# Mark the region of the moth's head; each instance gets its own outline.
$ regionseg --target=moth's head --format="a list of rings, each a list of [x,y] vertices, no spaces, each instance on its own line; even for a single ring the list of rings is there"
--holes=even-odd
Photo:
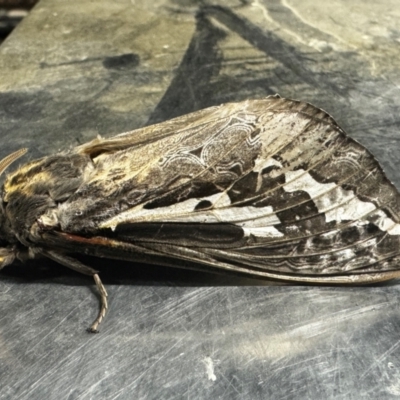
[[[10,239],[9,225],[6,219],[2,202],[1,198],[0,211],[0,270],[7,265],[11,264],[14,260],[16,256],[16,251],[13,245],[12,247],[9,239]],[[4,172],[8,166],[9,166],[16,160],[26,153],[28,149],[21,149],[7,156],[2,160],[0,162],[0,177]]]

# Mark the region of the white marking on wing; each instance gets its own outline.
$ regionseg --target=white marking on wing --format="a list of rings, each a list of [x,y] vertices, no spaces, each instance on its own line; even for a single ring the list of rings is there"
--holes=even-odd
[[[114,229],[118,224],[123,223],[156,222],[160,221],[169,222],[185,221],[188,222],[210,222],[198,217],[203,213],[194,211],[199,202],[202,201],[207,200],[214,204],[218,203],[219,207],[229,206],[231,203],[229,196],[224,192],[201,198],[195,198],[186,200],[169,206],[152,209],[144,209],[142,204],[132,208],[113,217],[101,223],[100,228],[109,228]],[[211,221],[215,223],[219,221]]]
[[[304,130],[310,121],[309,118],[299,118],[298,113],[285,113],[265,112],[262,119],[264,120],[259,122],[263,124],[260,134],[260,138],[262,143],[262,155],[264,159],[268,159],[272,155],[277,153],[280,149],[284,147],[304,132]]]
[[[400,235],[400,224],[399,224],[395,222],[390,218],[389,218],[383,210],[377,210],[377,212],[373,213],[372,216],[372,220],[371,222],[377,226],[380,230],[385,231],[391,235]]]
[[[253,170],[256,172],[261,172],[266,168],[270,166],[276,166],[280,168],[282,168],[283,167],[281,163],[273,158],[271,158],[265,159],[260,156],[255,160],[255,164]]]
[[[368,220],[382,230],[392,235],[400,235],[400,224],[395,223],[384,211],[378,210],[373,203],[360,200],[352,190],[346,190],[334,183],[319,183],[307,172],[300,168],[299,170],[287,172],[285,176],[287,182],[283,187],[286,192],[303,191],[307,192],[313,200],[319,212],[325,214],[326,222],[335,221],[339,222],[348,220],[353,221],[363,218],[367,224],[366,215]],[[377,213],[370,213],[377,209]]]
[[[285,235],[284,234],[277,230],[275,227],[271,226],[267,226],[263,227],[253,228],[248,228],[244,227],[243,230],[245,234],[246,237],[249,237],[251,235],[258,237],[269,238],[275,238],[282,237]]]
[[[282,164],[278,161],[272,158],[265,159],[261,156],[259,156],[255,161],[255,166],[254,164],[253,170],[254,172],[258,172],[256,191],[257,192],[261,189],[262,183],[262,177],[261,172],[266,168],[270,166],[276,166],[280,168],[283,168]]]
[[[276,229],[273,225],[280,224],[280,220],[273,211],[271,206],[257,208],[252,206],[238,207],[228,207],[231,203],[228,195],[224,192],[199,199],[191,199],[166,207],[162,207],[154,209],[143,209],[142,205],[131,209],[103,222],[99,228],[108,228],[115,229],[118,224],[125,223],[154,222],[186,222],[209,223],[216,223],[220,222],[233,223],[238,226],[243,227],[247,236],[251,234],[261,237],[281,237],[284,235]],[[207,200],[214,204],[224,208],[218,208],[194,211],[199,202]]]

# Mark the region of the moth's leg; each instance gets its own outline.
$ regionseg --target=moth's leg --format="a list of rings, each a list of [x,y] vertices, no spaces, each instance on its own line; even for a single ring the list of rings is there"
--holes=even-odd
[[[62,265],[74,270],[83,274],[88,275],[93,277],[100,295],[101,303],[99,314],[93,323],[87,331],[91,333],[98,333],[98,327],[102,321],[105,315],[108,308],[107,297],[107,292],[105,288],[102,283],[97,271],[87,266],[75,259],[51,250],[47,250],[41,249],[39,253],[57,262]]]

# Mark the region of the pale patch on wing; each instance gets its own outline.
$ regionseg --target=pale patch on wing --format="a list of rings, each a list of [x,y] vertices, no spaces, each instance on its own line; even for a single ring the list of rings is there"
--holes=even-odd
[[[265,159],[260,156],[255,160],[255,164],[253,170],[255,172],[261,172],[266,168],[272,166],[276,166],[280,168],[282,168],[283,167],[281,163],[273,158],[271,158]]]
[[[253,171],[258,173],[256,192],[257,192],[261,189],[262,183],[262,179],[263,179],[261,174],[264,169],[269,167],[271,166],[275,166],[279,168],[283,167],[281,163],[278,161],[272,158],[265,159],[261,156],[260,156],[255,160],[255,164],[253,168]]]
[[[303,191],[308,193],[313,200],[319,212],[325,214],[326,222],[335,221],[339,223],[343,221],[354,221],[360,219],[364,219],[366,224],[367,222],[364,217],[368,216],[368,220],[378,227],[380,230],[385,231],[391,235],[400,235],[400,224],[395,223],[384,211],[378,210],[373,203],[360,200],[352,190],[346,190],[334,183],[319,183],[307,172],[302,169],[294,171],[289,171],[285,176],[287,183],[283,186],[286,192]],[[375,209],[378,212],[371,214]]]
[[[391,220],[393,222],[393,226],[389,229],[386,231],[391,235],[400,235],[400,224],[395,223]]]
[[[299,118],[297,111],[292,113],[279,112],[275,112],[266,112],[260,120],[260,124],[262,127],[260,134],[260,138],[262,143],[262,154],[263,158],[267,159],[289,143],[302,133],[306,127],[310,122],[310,118]]]
[[[335,252],[335,262],[337,263],[346,262],[346,261],[354,259],[356,256],[356,254],[352,248],[348,248],[346,249],[342,249],[338,251]],[[322,261],[326,259],[329,260],[329,259],[331,255],[329,254],[324,254],[320,255]]]
[[[101,223],[100,228],[110,228],[114,229],[118,224],[125,223],[154,222],[175,222],[183,220],[189,222],[208,222],[203,219],[199,220],[196,217],[200,214],[195,211],[195,207],[202,201],[209,201],[213,204],[218,201],[221,206],[230,205],[230,198],[224,192],[201,198],[192,198],[169,206],[152,209],[143,209],[143,203],[117,215]]]
[[[400,224],[399,224],[395,222],[390,218],[389,218],[383,210],[377,210],[377,212],[373,213],[370,217],[372,223],[376,225],[380,230],[385,231],[391,235],[400,235]]]
[[[99,228],[110,228],[114,230],[119,224],[128,223],[158,222],[161,223],[166,222],[231,223],[244,228],[244,232],[248,236],[252,234],[259,237],[281,237],[284,235],[273,226],[281,223],[279,219],[273,211],[271,206],[259,208],[251,206],[239,207],[229,207],[231,203],[229,196],[224,192],[201,198],[190,199],[169,206],[152,209],[144,209],[142,205],[135,207],[101,223]],[[213,205],[209,209],[199,210],[195,210],[196,206],[202,201],[209,201]],[[217,205],[222,208],[216,208]]]
[[[304,170],[300,169],[295,171],[290,171],[285,174],[286,182],[284,186],[285,191],[289,192],[300,191],[305,191],[314,199],[324,193],[330,190],[337,185],[334,183],[327,183],[325,184],[317,182],[311,175]]]
[[[279,231],[273,226],[263,226],[265,227],[248,228],[244,227],[243,230],[245,234],[246,237],[249,237],[251,235],[262,238],[273,238],[284,237],[284,234]]]

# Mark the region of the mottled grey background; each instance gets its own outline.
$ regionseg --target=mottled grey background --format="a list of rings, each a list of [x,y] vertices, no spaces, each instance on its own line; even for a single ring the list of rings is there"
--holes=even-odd
[[[22,162],[82,143],[99,135],[112,135],[226,101],[263,97],[272,94],[309,101],[329,112],[348,133],[368,147],[381,162],[390,178],[400,187],[398,165],[400,158],[400,9],[397,1],[331,0],[327,2],[284,0],[247,1],[135,0],[42,0],[0,48],[0,158],[21,147],[30,148]],[[28,264],[3,269],[0,279],[0,399],[322,399],[392,399],[400,397],[400,282],[370,287],[273,286],[259,281],[210,276],[198,273],[108,261],[86,261],[99,269],[109,292],[110,310],[98,336],[84,332],[97,312],[98,302],[91,280],[43,259]]]

